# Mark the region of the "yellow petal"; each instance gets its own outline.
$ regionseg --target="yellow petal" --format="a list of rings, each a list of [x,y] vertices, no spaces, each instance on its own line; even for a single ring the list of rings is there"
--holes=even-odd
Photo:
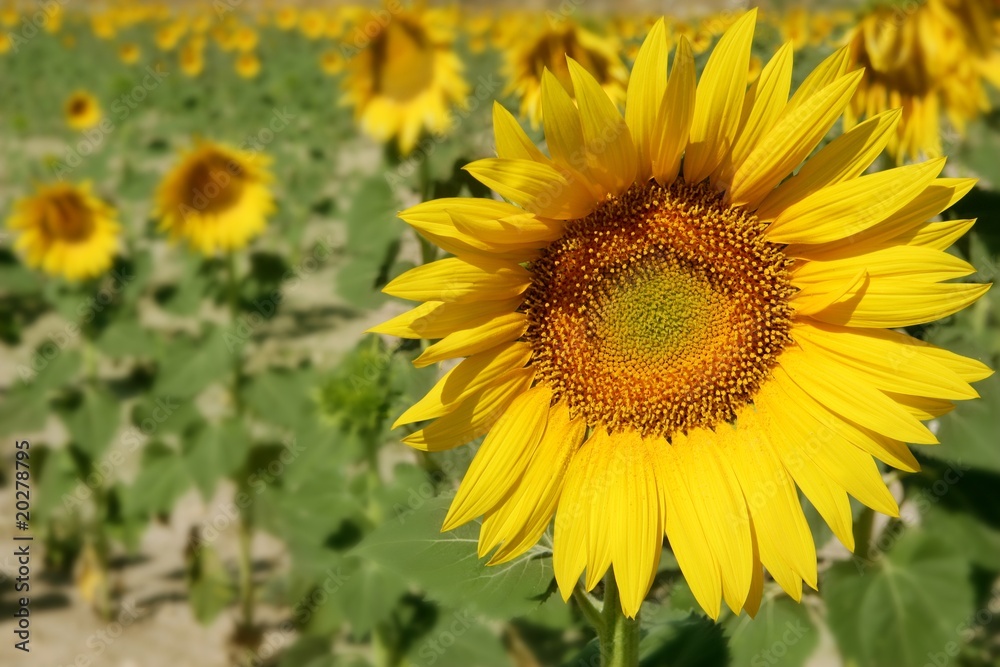
[[[525,213],[497,218],[485,218],[468,216],[452,211],[451,218],[457,230],[488,243],[496,244],[496,249],[500,250],[515,245],[527,245],[544,246],[562,236],[565,226],[565,221],[542,218]]]
[[[448,359],[473,355],[514,340],[522,336],[527,327],[527,317],[524,313],[512,312],[476,327],[454,332],[427,348],[413,361],[413,365],[420,368]]]
[[[590,175],[602,185],[612,195],[621,194],[634,183],[637,163],[636,152],[628,127],[614,104],[594,77],[576,61],[566,57],[579,109],[585,149],[590,167]]]
[[[839,364],[809,348],[799,347],[788,347],[782,354],[779,360],[780,366],[796,384],[819,404],[852,421],[892,438],[915,443],[932,444],[938,441],[927,428],[872,385],[862,376],[846,365]]]
[[[368,329],[368,333],[378,333],[411,339],[431,339],[442,338],[456,331],[473,328],[516,310],[523,300],[519,295],[510,299],[490,301],[454,302],[428,301],[385,322]]]
[[[785,252],[793,256],[820,259],[834,259],[839,257],[850,256],[869,249],[876,249],[899,237],[913,232],[926,224],[927,220],[948,208],[967,194],[976,183],[976,179],[966,178],[940,178],[935,180],[910,202],[881,224],[869,228],[859,233],[834,242],[817,246],[789,246]]]
[[[625,120],[630,130],[637,157],[636,182],[641,183],[648,181],[652,174],[650,150],[656,118],[666,89],[668,52],[664,22],[661,17],[655,23],[643,42],[636,57],[628,84],[625,113]]]
[[[596,494],[592,492],[594,478],[598,472],[594,464],[592,435],[572,458],[565,479],[565,485],[559,500],[556,515],[553,540],[553,568],[558,587],[564,600],[568,600],[587,564],[587,548],[589,541],[589,528],[588,519],[590,506]]]
[[[479,552],[481,556],[500,545],[489,562],[494,565],[514,559],[532,547],[541,537],[554,515],[569,465],[583,440],[586,424],[582,418],[571,419],[566,402],[561,402],[550,409],[544,434],[520,482],[509,499],[490,513],[484,521],[480,538]]]
[[[980,298],[990,288],[989,284],[924,283],[906,279],[889,279],[873,280],[867,279],[859,291],[848,293],[845,297],[827,308],[812,314],[813,318],[827,323],[866,328],[895,328],[928,323],[948,316],[966,307]]]
[[[888,278],[904,278],[929,283],[967,276],[976,272],[975,268],[963,260],[942,251],[918,247],[894,246],[855,256],[827,261],[798,261],[792,272],[792,283],[798,287],[825,286],[835,290],[838,282],[854,278],[859,270],[864,270],[871,279]]]
[[[806,78],[789,101],[785,113],[792,113],[799,105],[803,104],[817,92],[846,74],[849,61],[849,52],[847,47],[842,47],[822,61]]]
[[[768,227],[766,234],[771,242],[816,244],[839,240],[861,232],[880,223],[896,213],[927,187],[943,168],[945,159],[941,158],[918,164],[910,165],[872,174],[827,187],[784,209]]]
[[[730,193],[731,202],[736,205],[745,205],[752,209],[783,179],[808,156],[827,133],[853,95],[860,81],[861,71],[840,78],[822,89],[791,112],[784,114],[737,169]]]
[[[446,258],[411,269],[393,280],[382,289],[387,294],[410,300],[451,302],[458,301],[510,299],[520,294],[531,284],[531,273],[516,264],[485,259],[477,260]]]
[[[686,182],[697,183],[708,177],[722,161],[725,154],[732,149],[741,115],[743,99],[745,95],[751,48],[757,13],[754,8],[738,20],[722,36],[709,57],[698,85],[694,113],[689,142],[684,162],[684,174]]]
[[[462,481],[443,524],[442,531],[450,530],[492,510],[506,497],[515,483],[519,480],[543,433],[552,393],[548,386],[540,385],[533,388],[516,398],[492,428],[477,452]]]
[[[472,176],[507,199],[540,216],[565,220],[585,217],[597,205],[586,184],[576,181],[570,181],[552,166],[531,161],[496,158],[489,158],[473,162],[464,167]]]
[[[527,136],[515,117],[498,102],[494,100],[493,111],[493,124],[497,155],[501,158],[530,160],[548,165],[549,161]]]
[[[740,165],[772,128],[784,109],[787,102],[790,89],[793,58],[792,43],[785,43],[775,54],[762,71],[760,76],[747,92],[744,101],[739,133],[732,155],[732,165]]]
[[[462,445],[486,433],[500,417],[515,398],[527,391],[535,375],[535,370],[529,367],[512,371],[500,379],[494,384],[467,398],[457,409],[438,419],[430,425],[403,438],[403,442],[419,450],[432,452],[443,451]]]
[[[651,163],[653,176],[659,184],[666,186],[672,183],[678,175],[682,156],[687,145],[694,113],[696,94],[696,80],[694,59],[691,47],[686,37],[682,36],[678,42],[669,80],[656,117],[651,139]]]
[[[392,427],[394,429],[401,425],[439,417],[452,411],[463,401],[471,395],[491,384],[510,371],[524,366],[531,357],[531,345],[524,342],[514,342],[501,345],[471,356],[446,373],[425,396],[404,412],[395,422]]]
[[[755,212],[761,220],[772,220],[786,208],[822,188],[856,178],[868,168],[885,147],[889,139],[895,131],[902,113],[901,109],[893,109],[874,116],[836,138],[818,152],[803,165],[797,174],[783,183],[766,197]]]

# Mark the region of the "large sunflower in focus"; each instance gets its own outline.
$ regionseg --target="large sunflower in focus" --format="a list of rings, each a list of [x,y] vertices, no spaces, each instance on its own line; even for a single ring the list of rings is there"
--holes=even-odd
[[[983,80],[1000,86],[1000,53],[997,49],[997,13],[993,0],[927,0],[915,8],[884,6],[875,9],[862,19],[850,35],[851,65],[865,68],[866,73],[845,116],[845,125],[850,128],[861,118],[870,117],[889,108],[902,108],[903,114],[896,133],[889,141],[888,150],[897,161],[942,155],[941,134],[942,116],[946,116],[953,129],[962,135],[967,122],[991,108]]]
[[[274,209],[273,197],[268,185],[272,179],[267,167],[268,160],[264,156],[209,142],[199,142],[165,178],[158,190],[156,215],[160,221],[160,229],[168,232],[173,239],[184,239],[195,249],[205,254],[242,248],[263,231],[267,218]]]
[[[542,81],[544,72],[550,71],[572,97],[574,93],[573,83],[567,64],[567,56],[576,61],[595,77],[602,88],[616,105],[624,101],[628,71],[620,57],[621,46],[616,38],[599,35],[567,19],[555,25],[547,21],[529,39],[522,36],[523,21],[513,22],[519,32],[511,36],[512,47],[505,49],[505,72],[509,83],[504,93],[516,96],[520,101],[520,115],[530,120],[533,127],[537,127],[542,113]]]
[[[989,286],[951,281],[974,273],[974,267],[944,251],[972,221],[927,222],[971,189],[972,180],[939,178],[943,159],[862,176],[896,131],[898,111],[878,114],[809,157],[852,98],[862,73],[848,73],[844,48],[819,65],[790,98],[792,44],[783,45],[748,90],[746,80],[756,12],[739,19],[719,40],[697,84],[691,45],[681,38],[668,76],[663,22],[657,23],[640,49],[628,88],[624,119],[595,78],[579,62],[568,62],[576,103],[553,73],[542,74],[542,120],[550,155],[540,153],[508,111],[495,106],[494,125],[498,157],[468,164],[469,173],[510,202],[457,198],[426,202],[400,213],[421,234],[455,256],[410,270],[384,288],[388,294],[425,303],[373,329],[399,337],[437,339],[415,362],[419,367],[464,356],[397,424],[436,420],[403,440],[417,449],[440,452],[485,435],[443,525],[447,530],[484,515],[478,551],[497,564],[529,551],[555,516],[553,563],[560,591],[568,598],[583,571],[590,590],[612,565],[625,614],[635,616],[656,572],[664,533],[698,602],[715,618],[722,604],[754,614],[762,598],[763,567],[794,598],[818,580],[814,543],[796,492],[803,491],[845,545],[853,547],[849,495],[885,514],[898,514],[874,459],[910,472],[919,466],[904,443],[935,443],[923,422],[978,394],[968,384],[992,373],[983,365],[894,331],[947,316],[977,300]]]
[[[7,223],[8,228],[19,234],[15,246],[25,257],[27,264],[53,275],[60,275],[70,280],[81,280],[98,276],[109,269],[119,245],[120,228],[115,210],[94,196],[88,184],[78,185],[58,183],[39,187],[35,194],[19,201]]]
[[[416,144],[423,130],[442,134],[451,126],[450,110],[452,106],[464,104],[469,89],[462,76],[462,64],[453,49],[454,37],[453,12],[441,9],[414,9],[395,13],[391,22],[384,26],[371,41],[348,60],[343,84],[345,103],[354,107],[356,118],[366,132],[378,141],[387,142],[395,138],[402,154],[408,154]]]

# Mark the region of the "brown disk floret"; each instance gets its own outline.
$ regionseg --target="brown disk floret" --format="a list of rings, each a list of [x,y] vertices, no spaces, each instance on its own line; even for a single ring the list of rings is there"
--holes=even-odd
[[[793,292],[781,247],[764,240],[763,225],[752,213],[726,205],[723,195],[704,185],[677,183],[667,188],[652,184],[635,186],[618,198],[610,198],[586,218],[568,223],[565,235],[547,247],[531,267],[535,279],[524,296],[529,325],[525,337],[532,345],[537,380],[554,388],[555,399],[566,398],[573,414],[612,430],[634,429],[643,434],[664,436],[734,420],[737,409],[750,402],[789,339],[791,309],[787,300]]]

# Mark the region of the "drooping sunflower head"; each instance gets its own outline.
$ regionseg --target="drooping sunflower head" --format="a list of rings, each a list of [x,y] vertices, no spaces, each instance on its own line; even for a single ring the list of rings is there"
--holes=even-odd
[[[463,67],[454,49],[454,13],[441,9],[412,9],[395,13],[391,21],[380,27],[370,43],[349,60],[343,84],[345,103],[354,107],[356,118],[366,132],[378,141],[385,142],[395,139],[402,155],[411,152],[423,131],[439,134],[447,131],[451,122],[450,110],[455,106],[464,104],[469,89],[462,75]],[[373,25],[369,15],[367,26]]]
[[[180,162],[165,178],[158,189],[156,215],[160,222],[160,229],[169,233],[172,239],[184,239],[195,249],[207,255],[242,248],[263,231],[267,218],[274,209],[273,197],[268,185],[272,179],[267,167],[269,160],[261,155],[202,140],[183,156]]]
[[[101,109],[96,97],[85,91],[76,91],[67,98],[64,107],[64,112],[67,124],[72,130],[83,130],[93,127],[99,123],[102,117]]]
[[[255,78],[259,73],[261,68],[261,64],[260,60],[256,54],[252,52],[246,52],[240,54],[237,58],[235,64],[235,70],[240,77],[247,79]]]
[[[944,251],[973,221],[931,221],[972,187],[970,179],[939,178],[943,159],[863,175],[895,134],[899,111],[880,113],[816,150],[852,98],[863,73],[849,72],[846,48],[819,64],[791,96],[793,44],[782,46],[747,87],[756,12],[738,19],[721,37],[697,81],[691,42],[681,36],[670,69],[664,24],[657,22],[640,48],[627,89],[624,118],[594,75],[572,58],[566,63],[576,100],[554,74],[542,75],[542,122],[549,154],[538,149],[507,110],[493,107],[497,157],[470,163],[466,171],[508,201],[457,198],[425,202],[399,214],[422,235],[454,256],[413,269],[389,283],[386,293],[424,303],[372,330],[389,335],[437,340],[414,362],[421,366],[464,356],[429,393],[401,416],[396,426],[435,419],[403,440],[422,451],[444,451],[485,435],[444,521],[447,530],[483,515],[479,553],[505,563],[533,548],[554,517],[553,565],[560,590],[568,599],[582,573],[588,590],[612,567],[626,615],[635,616],[657,570],[664,533],[698,602],[716,618],[724,601],[735,613],[758,610],[766,572],[797,600],[803,585],[817,586],[815,546],[797,495],[802,490],[847,548],[853,548],[849,495],[888,515],[898,511],[874,460],[911,472],[919,466],[904,443],[934,443],[935,437],[922,422],[977,394],[968,384],[992,373],[985,366],[892,330],[942,318],[974,302],[989,286],[956,282],[975,268]]]
[[[59,275],[71,280],[83,280],[101,275],[109,269],[119,246],[120,229],[115,210],[94,196],[88,184],[77,185],[59,183],[39,187],[34,194],[17,202],[13,213],[7,221],[7,227],[19,235],[14,246],[24,255],[27,264],[52,275]]]
[[[508,84],[505,94],[515,95],[520,101],[520,115],[530,121],[533,127],[538,126],[542,111],[542,82],[545,71],[550,71],[572,97],[574,93],[573,83],[567,64],[567,58],[571,58],[592,73],[615,104],[623,103],[628,72],[621,58],[621,45],[615,37],[600,35],[581,26],[567,18],[555,24],[547,21],[528,38],[523,35],[523,23],[519,24],[519,33],[513,37],[511,48],[505,49],[505,68]]]
[[[967,122],[991,107],[982,80],[1000,83],[1000,57],[997,52],[997,11],[989,0],[926,0],[914,8],[888,5],[879,6],[862,18],[849,37],[852,66],[865,68],[865,75],[845,118],[848,127],[865,118],[891,108],[902,108],[903,116],[896,134],[889,142],[888,151],[897,161],[942,155],[941,134],[942,116],[946,116],[953,129],[962,133]]]
[[[126,64],[133,64],[137,62],[141,55],[141,51],[138,45],[133,42],[125,42],[119,48],[118,53],[121,61]]]

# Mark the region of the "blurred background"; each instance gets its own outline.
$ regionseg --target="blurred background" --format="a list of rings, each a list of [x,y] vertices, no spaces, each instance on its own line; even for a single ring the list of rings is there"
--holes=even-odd
[[[399,444],[408,429],[390,430],[393,420],[439,378],[439,368],[413,369],[421,344],[363,333],[407,306],[379,294],[380,285],[437,252],[394,216],[398,210],[434,196],[489,196],[459,168],[492,152],[491,107],[496,98],[538,139],[539,76],[545,66],[560,74],[565,53],[585,64],[619,104],[640,41],[657,17],[666,16],[671,44],[682,34],[694,45],[699,69],[721,32],[752,5],[730,2],[525,2],[437,4],[264,3],[236,0],[165,3],[0,0],[0,218],[0,384],[0,664],[49,666],[524,667],[598,665],[590,626],[555,593],[545,543],[532,556],[489,570],[475,555],[476,526],[439,535],[443,513],[475,447],[427,456]],[[885,474],[904,511],[892,521],[856,506],[857,552],[849,554],[806,504],[820,556],[820,587],[795,604],[770,583],[757,621],[725,614],[716,625],[700,612],[667,550],[644,614],[643,665],[1000,666],[1000,379],[977,384],[982,395],[932,422],[942,445],[917,449],[921,472]],[[1000,115],[993,111],[1000,79],[1000,7],[992,0],[903,0],[878,3],[761,4],[749,83],[782,42],[794,45],[795,82],[843,44],[867,74],[849,115],[856,120],[893,105],[905,108],[902,128],[881,166],[942,154],[950,157],[945,176],[978,176],[978,186],[944,216],[980,220],[954,250],[980,268],[974,281],[994,281],[1000,262]],[[172,205],[203,207],[176,194],[176,181],[225,188],[211,154],[229,156],[241,184],[255,174],[264,194],[245,204],[245,236],[207,241],[164,212]],[[1000,362],[1000,293],[994,290],[967,311],[910,332],[995,366]],[[30,593],[15,592],[19,568],[13,537],[27,535],[31,541]],[[21,596],[30,594],[30,654],[14,649]],[[48,243],[58,235],[93,241],[85,257]],[[17,516],[16,481],[30,485],[30,517]]]

